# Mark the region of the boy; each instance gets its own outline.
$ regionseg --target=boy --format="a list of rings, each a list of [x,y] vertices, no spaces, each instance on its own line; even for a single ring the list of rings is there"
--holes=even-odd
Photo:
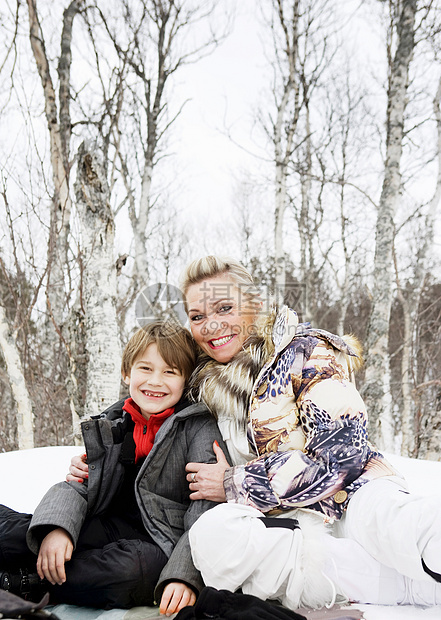
[[[214,462],[213,441],[223,444],[216,421],[202,404],[189,405],[183,398],[185,384],[195,366],[196,354],[192,337],[186,329],[171,322],[155,322],[137,331],[126,346],[122,360],[122,378],[129,387],[130,398],[120,401],[95,418],[81,423],[90,476],[83,484],[62,482],[51,488],[41,501],[32,518],[3,507],[0,511],[0,570],[13,570],[25,564],[28,571],[36,561],[25,545],[25,536],[30,550],[37,554],[37,574],[50,582],[51,601],[107,608],[148,605],[160,597],[160,613],[171,614],[196,601],[196,594],[203,586],[200,575],[193,565],[188,539],[188,530],[201,514],[214,504],[204,501],[190,502],[185,466],[188,461]]]

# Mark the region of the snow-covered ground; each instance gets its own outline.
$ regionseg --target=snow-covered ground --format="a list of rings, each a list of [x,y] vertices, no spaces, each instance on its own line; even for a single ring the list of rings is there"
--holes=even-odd
[[[22,512],[32,512],[48,488],[53,484],[64,479],[67,472],[71,456],[81,453],[81,447],[75,446],[41,448],[0,454],[0,503]],[[387,455],[390,461],[407,479],[411,491],[421,494],[433,493],[437,489],[441,490],[441,462],[433,462],[410,459],[393,455]],[[355,606],[363,610],[366,620],[422,620],[441,619],[441,607],[423,609],[412,607],[386,607],[362,605]],[[108,615],[104,613],[102,617]]]

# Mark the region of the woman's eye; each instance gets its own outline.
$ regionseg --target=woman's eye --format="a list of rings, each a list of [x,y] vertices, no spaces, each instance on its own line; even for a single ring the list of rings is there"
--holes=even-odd
[[[193,315],[195,316],[191,316],[190,319],[191,322],[197,322],[202,320],[203,319],[203,315]]]
[[[230,312],[233,308],[233,306],[231,305],[222,305],[218,310],[219,313],[226,313]]]
[[[172,369],[167,370],[165,372],[166,374],[170,374],[175,375],[176,373],[176,371]]]

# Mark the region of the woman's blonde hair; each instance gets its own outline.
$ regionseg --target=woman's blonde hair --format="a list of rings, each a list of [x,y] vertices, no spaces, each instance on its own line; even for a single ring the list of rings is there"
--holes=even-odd
[[[186,312],[188,309],[186,301],[186,297],[189,287],[204,280],[226,275],[237,285],[241,292],[247,300],[257,311],[260,307],[262,301],[261,294],[248,270],[243,265],[233,258],[210,255],[192,261],[181,274],[180,287],[183,294]]]

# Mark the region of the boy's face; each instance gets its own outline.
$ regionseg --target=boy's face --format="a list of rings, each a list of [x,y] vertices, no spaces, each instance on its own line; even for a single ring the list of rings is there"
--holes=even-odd
[[[185,378],[178,369],[168,366],[159,353],[156,344],[150,344],[145,351],[136,358],[131,369],[130,376],[124,377],[124,381],[129,386],[130,396],[139,407],[143,416],[148,420],[150,415],[159,413],[176,405],[182,396],[185,384]]]

